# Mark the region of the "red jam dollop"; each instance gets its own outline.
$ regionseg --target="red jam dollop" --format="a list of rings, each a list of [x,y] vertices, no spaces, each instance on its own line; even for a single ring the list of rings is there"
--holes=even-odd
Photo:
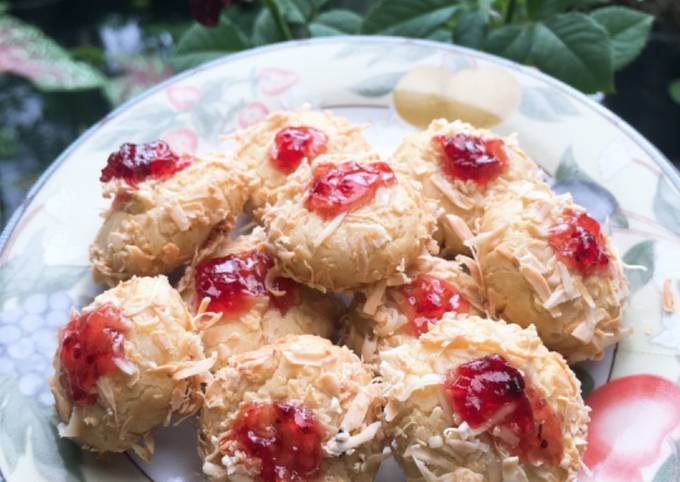
[[[210,300],[207,310],[231,315],[239,315],[251,308],[254,298],[268,296],[271,304],[276,307],[284,316],[296,300],[298,286],[295,281],[282,277],[277,277],[272,280],[272,289],[285,293],[278,296],[267,289],[265,282],[268,273],[274,264],[272,258],[265,252],[254,250],[252,251],[230,254],[223,257],[204,260],[197,265],[195,275],[195,285],[197,293],[197,305],[207,296]]]
[[[565,263],[568,267],[585,277],[607,268],[609,261],[605,240],[597,221],[584,212],[576,212],[567,208],[563,213],[563,218],[561,223],[551,228],[549,232],[548,242],[560,260]]]
[[[508,157],[503,140],[499,139],[487,139],[461,134],[450,136],[439,135],[432,138],[444,153],[441,157],[442,169],[449,176],[454,179],[471,180],[482,186],[496,179],[507,167]]]
[[[380,187],[386,187],[396,184],[397,180],[390,166],[384,162],[360,163],[349,161],[338,165],[330,164],[321,164],[315,168],[305,207],[325,219],[331,219],[342,213],[363,205],[370,201]]]
[[[142,144],[126,143],[120,146],[119,150],[111,154],[108,159],[107,164],[101,173],[100,182],[107,182],[113,179],[124,179],[130,186],[135,186],[149,178],[160,179],[169,177],[185,168],[191,164],[191,160],[186,157],[179,157],[173,152],[165,141],[158,140],[150,143]]]
[[[532,387],[528,387],[521,373],[507,362],[501,355],[493,354],[461,365],[448,372],[443,386],[452,409],[472,428],[478,428],[483,426],[514,454],[525,458],[532,462],[544,462],[554,465],[559,464],[562,454],[561,429],[559,420],[547,403]]]
[[[443,317],[446,312],[468,313],[470,309],[470,304],[454,285],[447,281],[425,274],[419,274],[411,283],[390,289],[390,295],[407,317],[409,323],[408,328],[412,335],[418,337],[429,330],[430,324],[435,324]]]
[[[60,374],[72,401],[79,406],[94,403],[97,399],[96,383],[99,378],[115,372],[118,368],[115,360],[125,361],[124,338],[131,325],[120,309],[110,304],[103,304],[90,311],[85,311],[73,317],[66,326],[60,330],[59,337],[61,372]]]
[[[299,126],[285,127],[277,133],[271,148],[270,156],[273,166],[282,173],[289,174],[295,171],[305,158],[310,161],[326,151],[328,138],[325,133],[313,127]]]
[[[290,403],[276,402],[253,402],[244,407],[231,427],[220,439],[220,448],[232,441],[236,442],[236,449],[245,452],[249,457],[260,461],[259,476],[263,482],[288,482],[314,480],[319,474],[323,457],[322,443],[325,437],[325,431],[310,410]]]

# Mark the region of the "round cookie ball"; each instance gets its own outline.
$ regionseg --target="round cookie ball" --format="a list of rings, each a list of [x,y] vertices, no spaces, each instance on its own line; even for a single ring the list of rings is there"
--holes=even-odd
[[[333,333],[336,321],[340,316],[342,306],[336,298],[279,276],[279,270],[266,248],[266,236],[262,228],[257,227],[250,233],[230,240],[227,232],[216,230],[198,253],[180,281],[179,290],[186,303],[195,314],[199,314],[196,322],[207,356],[217,353],[217,361],[213,369],[222,367],[229,356],[253,350],[289,334],[311,334],[329,338]],[[208,303],[204,305],[202,297],[206,295]]]
[[[585,242],[587,250],[599,248],[604,265],[592,266],[593,272],[584,274],[568,264],[569,260],[562,259],[551,245],[551,231],[564,223],[566,213],[572,212],[585,219],[589,218],[582,207],[574,205],[570,195],[555,195],[548,191],[520,183],[507,192],[494,198],[481,221],[480,232],[474,243],[486,288],[490,312],[496,316],[525,327],[534,324],[541,338],[548,348],[559,352],[571,362],[601,358],[605,347],[617,342],[629,332],[621,327],[621,314],[628,294],[627,282],[618,256],[593,218],[592,232],[574,232],[573,241],[577,244]]]
[[[93,265],[93,274],[96,282],[105,282],[111,286],[134,275],[145,276],[170,273],[191,259],[195,251],[205,240],[213,228],[222,222],[224,229],[233,225],[245,202],[251,181],[249,177],[235,167],[232,158],[218,154],[192,157],[190,166],[164,179],[149,179],[134,185],[116,179],[105,184],[105,196],[113,198],[112,206],[104,213],[104,223],[90,249],[90,258]]]
[[[271,202],[273,191],[287,182],[289,175],[297,169],[300,164],[311,162],[318,155],[325,153],[331,154],[368,152],[372,149],[361,132],[366,126],[354,125],[344,118],[336,116],[327,110],[322,111],[312,110],[307,107],[303,107],[294,111],[282,111],[269,114],[265,120],[233,135],[238,144],[234,152],[234,157],[254,175],[256,182],[250,198],[251,207],[257,218],[267,202]]]
[[[538,179],[539,171],[537,165],[520,149],[515,135],[503,138],[488,130],[475,128],[471,125],[460,121],[449,122],[443,119],[438,119],[431,122],[427,129],[406,136],[390,158],[389,163],[407,170],[421,183],[423,196],[437,202],[441,208],[438,220],[439,231],[435,234],[446,254],[457,254],[470,252],[463,242],[478,232],[478,221],[488,203],[488,197],[491,192],[505,189],[508,182],[523,179]],[[455,139],[458,135],[463,140],[458,149],[453,148],[458,155],[485,156],[486,165],[493,165],[488,159],[498,160],[498,172],[485,172],[480,168],[475,168],[485,175],[475,179],[474,168],[454,170],[447,168],[447,154],[438,139],[443,138]],[[500,162],[499,156],[505,156],[505,163]]]
[[[453,261],[423,254],[407,272],[408,278],[404,284],[388,287],[383,281],[364,293],[356,294],[347,315],[343,319],[340,343],[349,346],[367,363],[379,363],[379,352],[416,340],[448,312],[478,315],[484,314],[484,304],[477,265],[472,259],[462,256]]]
[[[199,339],[193,332],[192,318],[178,294],[163,276],[140,278],[135,277],[101,294],[80,313],[74,312],[69,323],[60,330],[58,348],[54,357],[55,375],[50,382],[60,420],[59,431],[61,436],[73,439],[86,448],[98,452],[122,452],[132,448],[147,461],[153,453],[153,431],[163,425],[167,425],[174,414],[185,416],[197,411],[201,402],[200,385],[213,361],[204,359]]]
[[[417,341],[381,353],[380,373],[387,386],[385,420],[394,437],[394,455],[406,473],[408,480],[476,481],[491,480],[537,480],[574,481],[581,468],[589,416],[580,394],[580,384],[560,355],[544,348],[533,327],[526,329],[500,321],[446,314],[442,320]]]
[[[312,165],[303,164],[276,193],[276,201],[264,209],[264,221],[271,249],[280,261],[284,273],[302,283],[321,290],[342,291],[356,290],[389,278],[401,278],[406,267],[433,243],[429,234],[434,230],[434,206],[426,202],[418,193],[419,186],[401,172],[394,171],[375,154],[351,155],[324,155],[317,158]],[[365,189],[363,198],[354,191],[354,186],[361,186],[363,169],[371,169],[370,179],[377,180]],[[349,210],[333,212],[339,203],[344,210],[346,197],[355,202]],[[335,174],[350,169],[360,172],[355,176],[351,175]],[[318,204],[309,204],[317,201],[321,197],[322,201]]]
[[[272,473],[286,474],[279,480],[303,480],[368,482],[373,480],[381,461],[384,442],[380,419],[382,399],[382,385],[374,381],[372,373],[349,349],[333,345],[330,341],[310,334],[287,337],[255,351],[231,357],[227,366],[216,373],[214,379],[207,387],[199,424],[199,453],[204,462],[203,470],[211,480],[228,481],[247,481],[274,480]]]

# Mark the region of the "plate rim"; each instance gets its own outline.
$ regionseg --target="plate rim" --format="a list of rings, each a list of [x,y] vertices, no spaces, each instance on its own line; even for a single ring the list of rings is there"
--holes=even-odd
[[[172,84],[204,70],[263,53],[309,45],[333,43],[380,44],[419,45],[476,57],[517,71],[544,82],[572,96],[620,129],[644,151],[650,156],[678,191],[680,191],[680,172],[658,148],[626,121],[604,106],[562,81],[531,67],[485,52],[452,44],[423,39],[419,39],[397,36],[375,35],[339,35],[332,36],[292,40],[253,48],[220,57],[169,77],[117,107],[87,129],[58,156],[51,163],[32,185],[22,202],[15,210],[0,233],[0,260],[4,259],[11,238],[20,219],[41,189],[72,152],[91,137],[110,120],[118,116],[131,107]]]

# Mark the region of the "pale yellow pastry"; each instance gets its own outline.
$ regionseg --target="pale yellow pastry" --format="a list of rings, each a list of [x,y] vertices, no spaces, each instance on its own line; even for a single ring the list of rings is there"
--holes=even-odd
[[[387,386],[385,416],[387,426],[394,436],[394,455],[404,470],[409,481],[574,481],[581,468],[589,416],[580,394],[580,384],[560,355],[545,348],[532,327],[525,329],[513,324],[470,316],[465,317],[448,314],[417,342],[402,345],[382,352],[380,369],[382,378]]]
[[[276,193],[276,201],[264,210],[264,221],[271,250],[279,258],[284,273],[300,282],[321,290],[344,291],[358,289],[386,279],[399,279],[408,265],[432,244],[430,234],[434,229],[434,207],[419,196],[419,185],[396,169],[391,184],[380,187],[361,204],[347,211],[341,212],[329,219],[308,208],[308,200],[314,187],[314,172],[325,167],[345,165],[350,161],[362,166],[373,166],[381,161],[376,154],[350,155],[320,155],[311,165],[303,164]]]
[[[494,315],[525,327],[533,324],[547,347],[561,353],[571,362],[602,357],[604,348],[620,340],[628,331],[621,328],[621,315],[628,292],[627,284],[618,255],[602,232],[602,244],[609,264],[586,276],[564,263],[549,244],[550,230],[564,221],[566,212],[585,213],[585,209],[572,203],[571,195],[556,195],[544,189],[535,189],[531,183],[517,183],[508,193],[494,197],[480,224],[480,233],[473,241],[486,289],[490,312]]]
[[[235,167],[232,157],[216,154],[193,157],[191,165],[167,178],[146,180],[133,187],[124,181],[113,180],[105,184],[105,196],[113,198],[111,206],[104,214],[104,223],[90,249],[90,258],[93,265],[93,274],[96,282],[105,282],[111,286],[134,275],[145,276],[170,273],[191,259],[195,251],[205,240],[216,225],[222,224],[223,229],[230,228],[241,211],[249,192],[251,178]]]
[[[140,278],[135,277],[101,294],[79,314],[75,311],[68,325],[61,329],[59,346],[54,358],[55,376],[50,380],[60,422],[59,431],[61,436],[73,439],[86,448],[98,452],[122,452],[131,448],[147,460],[153,453],[153,430],[168,424],[173,415],[187,416],[198,410],[201,401],[200,386],[213,361],[204,357],[199,338],[193,332],[193,321],[179,295],[169,284],[164,276]]]
[[[312,110],[306,106],[293,111],[280,111],[269,114],[265,120],[247,129],[234,133],[233,138],[238,142],[234,152],[235,158],[254,175],[256,182],[250,200],[254,215],[259,218],[260,211],[267,202],[271,202],[273,191],[277,188],[286,183],[290,174],[278,169],[272,161],[272,151],[276,135],[283,129],[289,127],[310,127],[316,129],[325,135],[326,141],[324,147],[319,149],[320,153],[336,154],[341,153],[359,153],[368,152],[372,150],[362,133],[365,126],[355,125],[344,118],[335,115],[330,111]],[[305,158],[300,164],[306,164],[314,160]]]
[[[403,285],[387,286],[385,282],[381,282],[364,293],[356,294],[348,313],[343,319],[340,343],[349,346],[367,363],[379,363],[379,353],[384,350],[417,340],[421,333],[427,332],[445,312],[480,315],[484,313],[484,304],[477,265],[472,259],[460,255],[455,262],[424,254],[407,270],[408,279]]]
[[[271,480],[265,474],[286,474],[280,480],[350,481],[369,482],[373,480],[382,458],[384,439],[380,419],[382,399],[382,386],[374,380],[372,373],[348,348],[335,346],[330,341],[311,335],[290,336],[252,352],[234,356],[207,387],[199,424],[199,453],[203,460],[203,471],[213,481],[246,481]],[[256,446],[263,447],[264,457],[257,457]],[[269,457],[270,449],[277,457]]]
[[[503,138],[488,130],[475,128],[471,125],[460,121],[449,122],[443,119],[433,120],[426,130],[407,135],[390,158],[389,162],[408,170],[422,185],[422,193],[426,198],[436,201],[440,207],[436,237],[442,245],[445,254],[456,254],[469,252],[463,243],[467,239],[478,232],[478,221],[489,202],[489,193],[505,189],[508,182],[522,179],[537,180],[539,173],[538,167],[520,148],[514,135]],[[501,141],[504,146],[503,150],[507,157],[507,164],[497,177],[482,185],[471,179],[452,178],[443,168],[444,150],[436,140],[437,136],[455,136],[459,134],[476,137],[485,140]]]
[[[217,369],[225,363],[228,356],[253,350],[289,334],[313,334],[328,338],[332,335],[336,320],[340,317],[341,305],[334,297],[289,280],[286,291],[276,284],[279,272],[274,259],[268,254],[266,247],[266,236],[262,228],[256,227],[250,234],[238,236],[235,240],[229,239],[228,233],[217,230],[198,253],[180,281],[179,290],[186,303],[196,315],[202,308],[206,310],[195,320],[207,355],[217,354],[217,361],[213,369]],[[223,271],[231,271],[244,265],[241,260],[259,263],[241,277],[214,275],[205,279],[200,274],[206,272],[205,266],[214,263]],[[224,312],[211,313],[211,298],[216,299],[219,305],[220,293],[227,299],[238,298],[237,302],[243,301],[246,305]],[[200,292],[208,295],[208,304],[201,307],[201,295],[197,294],[197,280],[208,284],[208,289]],[[230,287],[235,289],[236,293],[228,291]]]

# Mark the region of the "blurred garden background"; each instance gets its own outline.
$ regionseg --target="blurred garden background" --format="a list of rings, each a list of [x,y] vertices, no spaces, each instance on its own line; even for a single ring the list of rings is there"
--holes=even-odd
[[[265,0],[261,1],[195,0],[0,0],[0,228],[4,224],[40,174],[77,137],[116,106],[179,71],[232,52],[294,38],[360,33],[411,36],[458,44],[484,50],[534,66],[561,79],[587,93],[604,92],[603,103],[624,118],[655,144],[678,167],[680,162],[680,0],[384,0],[380,1],[336,0]]]

